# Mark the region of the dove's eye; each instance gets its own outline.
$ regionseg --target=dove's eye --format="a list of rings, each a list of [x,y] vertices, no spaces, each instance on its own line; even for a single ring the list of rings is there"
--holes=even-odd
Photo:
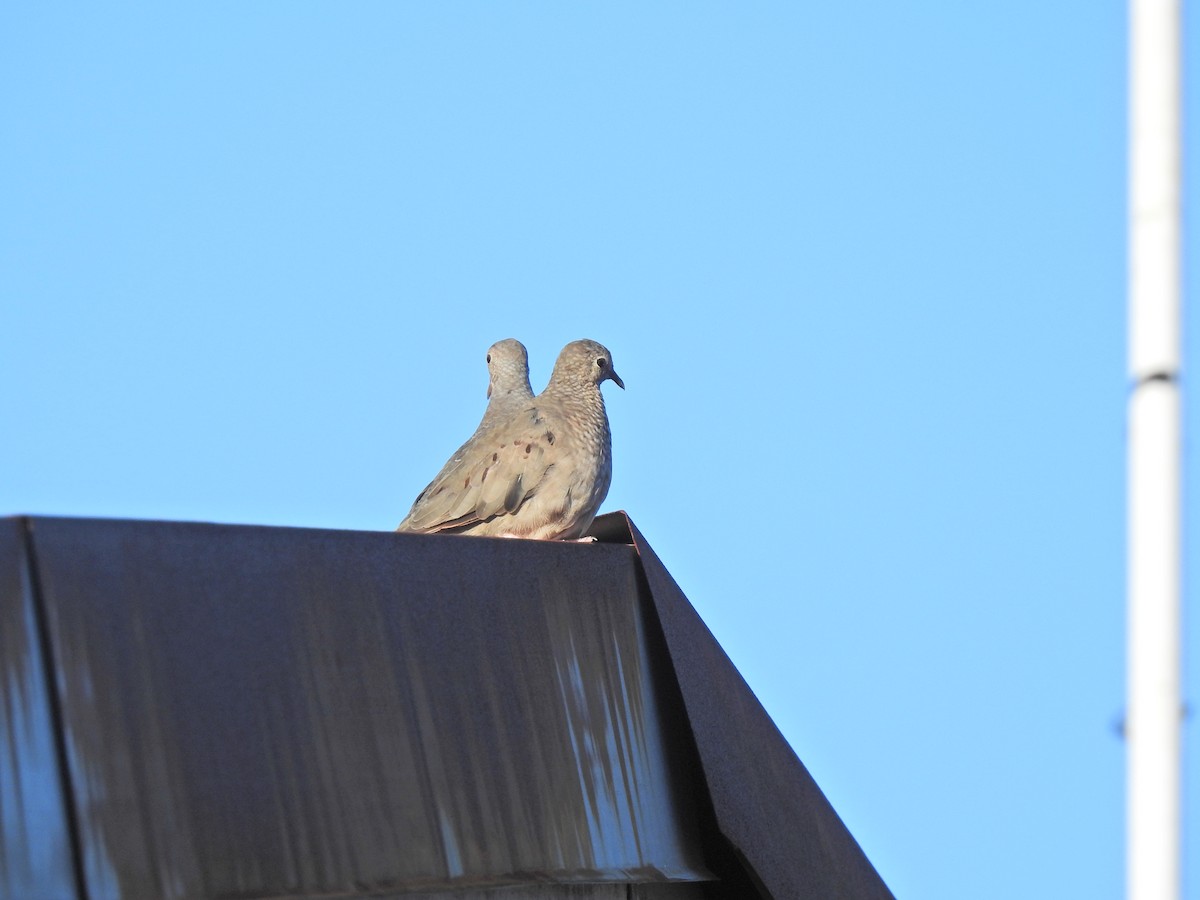
[[[602,357],[596,360],[596,365],[602,369],[608,365],[608,360]]]
[[[492,360],[491,354],[488,354],[486,358],[486,363],[490,364]]]

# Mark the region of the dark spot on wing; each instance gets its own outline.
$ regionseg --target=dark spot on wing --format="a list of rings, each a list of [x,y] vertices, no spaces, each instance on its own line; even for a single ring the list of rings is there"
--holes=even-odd
[[[548,431],[544,434],[546,439],[550,445],[553,445],[555,441],[555,437],[552,431]]]
[[[493,452],[492,461],[495,462],[498,460],[498,453]]]
[[[468,475],[464,481],[464,486],[463,484],[464,489],[468,488],[470,485],[470,476]]]
[[[532,449],[532,443],[527,443],[525,447],[525,454],[528,455],[531,453]]]
[[[520,505],[524,498],[524,494],[522,486],[522,479],[519,474],[511,485],[505,497],[505,509],[510,513],[515,512]]]

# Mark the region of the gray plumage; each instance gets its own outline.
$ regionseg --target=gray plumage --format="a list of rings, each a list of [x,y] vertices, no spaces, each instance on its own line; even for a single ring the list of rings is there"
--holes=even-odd
[[[592,340],[574,341],[562,349],[547,387],[529,403],[506,416],[468,446],[460,459],[451,462],[421,496],[399,530],[545,539],[579,539],[588,528],[607,494],[611,480],[611,436],[600,385],[608,379],[625,388],[613,367],[609,350]]]
[[[518,410],[530,404],[534,396],[529,382],[527,350],[519,340],[509,338],[495,343],[489,348],[486,358],[489,374],[487,396],[489,401],[483,417],[472,436],[456,450],[438,474],[416,499],[409,513],[397,529],[401,531],[424,530],[411,527],[412,520],[426,518],[426,507],[431,494],[452,472],[456,470],[471,451],[496,424],[505,420]]]

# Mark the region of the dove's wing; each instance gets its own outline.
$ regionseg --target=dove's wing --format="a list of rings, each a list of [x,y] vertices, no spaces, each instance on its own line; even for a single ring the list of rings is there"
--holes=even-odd
[[[414,523],[428,521],[433,514],[428,507],[434,495],[444,493],[447,486],[453,484],[457,472],[470,457],[478,444],[485,442],[491,430],[530,404],[533,398],[529,384],[527,354],[523,345],[515,339],[507,339],[491,345],[487,357],[489,372],[488,406],[480,423],[472,436],[457,449],[435,477],[417,497],[408,514],[398,527],[398,531],[419,531],[426,530]],[[440,499],[432,508],[441,511],[444,504]]]
[[[504,516],[515,514],[536,491],[555,462],[554,435],[535,405],[519,412],[507,421],[494,427],[456,463],[448,466],[422,493],[405,523],[404,530],[426,532],[459,531]]]

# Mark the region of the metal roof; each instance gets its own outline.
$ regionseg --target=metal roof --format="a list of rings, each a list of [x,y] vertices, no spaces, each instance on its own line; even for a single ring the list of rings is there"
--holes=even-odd
[[[0,892],[1,899],[64,898],[436,897],[487,898],[891,897],[882,881],[648,545],[622,513],[596,520],[597,544],[178,523],[28,517],[0,519]]]

